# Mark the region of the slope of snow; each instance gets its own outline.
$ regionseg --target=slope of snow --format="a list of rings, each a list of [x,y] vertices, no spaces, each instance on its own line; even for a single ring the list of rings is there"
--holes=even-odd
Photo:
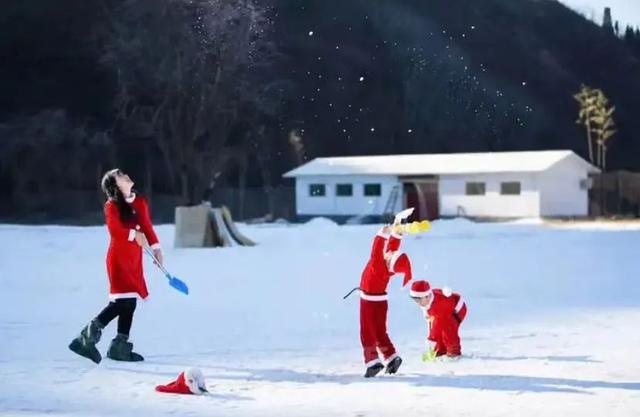
[[[609,230],[605,224],[597,230],[565,230],[537,224],[476,224],[465,221],[436,221],[428,234],[407,238],[403,246],[412,258],[416,278],[427,278],[437,287],[447,285],[463,294],[469,305],[469,315],[462,327],[464,358],[458,362],[420,363],[427,329],[419,311],[396,279],[390,286],[389,332],[405,361],[398,376],[364,380],[358,333],[358,301],[355,295],[343,302],[342,295],[358,284],[360,271],[367,257],[376,226],[339,226],[319,219],[306,225],[240,226],[241,231],[258,242],[260,246],[219,249],[172,249],[173,226],[159,226],[158,232],[166,248],[166,267],[190,284],[191,294],[186,297],[172,290],[149,262],[145,266],[152,298],[138,306],[131,339],[147,361],[131,365],[105,360],[98,366],[67,351],[68,342],[106,303],[107,282],[103,265],[108,236],[104,227],[54,227],[0,226],[0,415],[30,416],[282,416],[421,416],[514,416],[635,416],[640,408],[640,335],[637,330],[640,319],[640,232]],[[176,396],[154,393],[154,385],[170,381],[187,366],[198,366],[206,374],[211,396]],[[99,346],[104,355],[115,330],[115,321],[106,330]]]

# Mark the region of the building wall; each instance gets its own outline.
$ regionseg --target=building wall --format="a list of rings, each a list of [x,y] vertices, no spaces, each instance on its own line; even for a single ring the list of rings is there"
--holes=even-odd
[[[538,181],[535,174],[525,173],[502,173],[496,174],[461,175],[441,176],[439,184],[440,204],[440,215],[446,217],[453,216],[488,217],[538,217],[540,213],[540,194],[538,190]],[[520,182],[521,188],[521,195],[500,195],[501,182]],[[466,195],[466,182],[485,182],[485,195]]]
[[[589,213],[589,205],[588,190],[580,188],[580,181],[588,179],[588,173],[585,166],[581,163],[572,158],[568,158],[554,165],[551,169],[539,174],[539,179],[541,194],[541,210],[542,216],[587,216]]]
[[[393,187],[400,184],[396,176],[389,176],[360,175],[362,176],[304,176],[296,178],[296,213],[300,216],[328,215],[337,216],[374,215],[382,215]],[[364,196],[364,185],[370,183],[376,183],[381,185],[381,197]],[[349,197],[336,196],[336,184],[353,184],[353,195]],[[322,197],[308,195],[310,184],[325,184],[326,195]],[[398,211],[402,204],[402,189],[401,187],[394,211]]]
[[[588,216],[588,190],[580,188],[580,181],[588,177],[586,166],[573,158],[567,158],[543,173],[512,173],[440,176],[438,185],[439,191],[440,215],[444,217],[462,216],[477,217],[504,217],[509,218],[551,216]],[[360,176],[305,176],[296,178],[296,212],[298,216],[338,216],[379,215],[383,213],[393,186],[400,185],[400,193],[393,211],[398,211],[403,208],[403,197],[401,184],[398,178],[394,176],[358,175]],[[521,195],[501,195],[500,190],[502,182],[519,182],[521,186]],[[466,195],[466,182],[483,182],[485,186],[485,195]],[[364,196],[364,186],[368,183],[377,183],[381,185],[381,197]],[[353,185],[353,195],[349,197],[337,197],[335,185],[347,183]],[[309,196],[310,184],[324,184],[326,191],[325,197]]]

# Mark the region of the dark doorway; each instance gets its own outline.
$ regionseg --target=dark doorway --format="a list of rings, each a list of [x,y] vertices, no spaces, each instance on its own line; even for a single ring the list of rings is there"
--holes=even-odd
[[[414,214],[407,220],[411,221],[424,220],[424,219],[433,220],[439,218],[439,207],[438,184],[436,179],[431,181],[409,182],[404,182],[405,207],[415,207]]]

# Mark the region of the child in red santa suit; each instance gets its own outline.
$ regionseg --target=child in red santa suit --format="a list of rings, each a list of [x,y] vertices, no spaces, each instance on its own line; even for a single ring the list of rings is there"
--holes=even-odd
[[[163,259],[159,241],[151,222],[148,204],[142,196],[137,196],[133,191],[133,182],[130,177],[118,169],[107,171],[102,180],[102,189],[107,198],[104,208],[107,227],[110,237],[110,244],[106,256],[106,263],[109,282],[109,304],[92,320],[82,330],[69,346],[72,351],[97,363],[101,361],[102,357],[96,346],[101,337],[102,331],[109,323],[117,317],[117,334],[110,344],[107,355],[111,359],[121,361],[142,361],[143,357],[132,350],[133,344],[128,340],[137,300],[148,298],[148,291],[143,274],[142,257],[142,246],[149,244],[158,262],[162,263]]]
[[[448,288],[440,289],[432,289],[427,281],[420,280],[412,283],[411,287],[410,296],[422,309],[430,327],[429,331],[428,340],[434,342],[434,346],[422,356],[424,361],[431,360],[444,355],[451,358],[456,358],[462,355],[459,333],[459,327],[467,313],[467,306],[460,294],[454,293]]]
[[[387,289],[390,279],[397,273],[404,274],[403,287],[411,280],[411,265],[407,255],[399,251],[402,235],[392,226],[385,226],[377,234],[374,239],[369,260],[361,276],[360,289],[360,335],[366,369],[365,377],[370,378],[378,374],[384,368],[383,361],[386,366],[386,373],[395,374],[400,366],[402,361],[389,337],[387,330],[387,314],[388,310]]]

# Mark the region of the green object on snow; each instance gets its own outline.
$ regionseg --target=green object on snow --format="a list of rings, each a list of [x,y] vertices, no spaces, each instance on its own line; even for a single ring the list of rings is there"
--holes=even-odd
[[[434,348],[430,348],[429,350],[424,352],[422,355],[422,361],[425,362],[431,362],[435,360],[437,356],[437,353],[435,349]]]

